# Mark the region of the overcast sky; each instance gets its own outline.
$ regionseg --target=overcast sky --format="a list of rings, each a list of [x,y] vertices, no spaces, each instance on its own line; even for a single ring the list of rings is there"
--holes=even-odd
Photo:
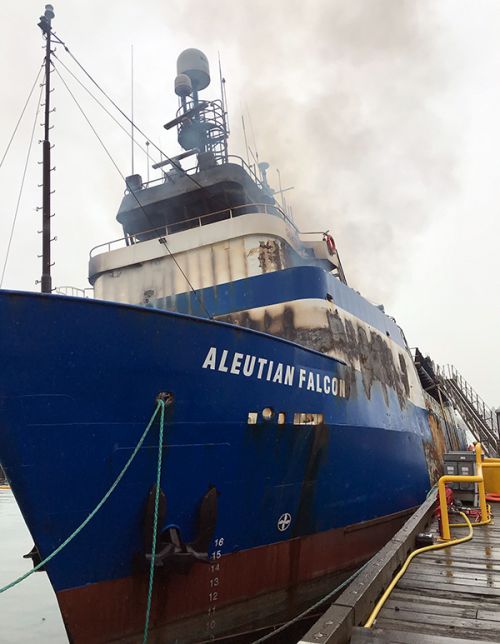
[[[500,195],[500,3],[495,0],[300,0],[168,0],[106,0],[65,0],[55,4],[54,29],[80,61],[126,111],[130,110],[130,46],[134,46],[136,123],[171,155],[178,151],[175,139],[161,128],[178,107],[173,90],[176,56],[185,47],[201,47],[210,58],[213,83],[203,94],[208,98],[218,97],[217,52],[220,52],[227,88],[232,131],[230,151],[244,155],[240,120],[243,113],[261,159],[271,162],[270,179],[276,188],[277,167],[285,184],[295,187],[287,194],[300,229],[332,229],[351,285],[371,300],[382,303],[403,328],[410,346],[418,346],[440,364],[453,363],[491,406],[500,404],[500,344],[499,211]],[[54,284],[85,287],[89,248],[122,235],[115,217],[125,185],[73,103],[57,75],[53,74],[54,205]],[[45,5],[37,1],[25,0],[5,6],[0,62],[4,90],[0,107],[0,155],[3,151],[43,58],[42,39],[36,24]],[[41,202],[40,184],[41,129],[38,125],[3,288],[34,289],[40,274],[41,214],[34,211]],[[0,171],[0,273],[4,260],[38,96],[33,96],[13,147]],[[56,60],[56,64],[109,148],[123,174],[131,173],[130,139],[93,103]],[[136,169],[147,177],[145,154],[136,150]],[[76,73],[77,69],[61,46],[55,54]]]

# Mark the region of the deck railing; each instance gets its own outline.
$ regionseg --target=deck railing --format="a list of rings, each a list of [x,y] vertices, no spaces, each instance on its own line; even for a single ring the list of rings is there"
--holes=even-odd
[[[84,288],[84,289],[72,286],[58,286],[53,289],[53,293],[61,295],[71,296],[76,297],[93,298],[93,287]]]
[[[276,205],[263,203],[250,203],[204,214],[197,217],[171,223],[163,226],[142,231],[133,235],[127,235],[117,239],[109,241],[94,247],[90,251],[90,257],[106,252],[110,252],[113,248],[132,245],[145,241],[163,236],[185,231],[205,225],[222,221],[246,214],[263,213],[279,217],[288,223],[298,235],[299,232],[295,225],[281,208]]]
[[[263,184],[261,179],[257,172],[256,164],[249,164],[241,157],[237,155],[228,155],[227,161],[230,163],[234,163],[240,166],[250,175],[252,179],[258,186],[262,188]],[[168,179],[165,172],[161,177],[142,183],[142,189],[148,188],[165,183]],[[179,171],[181,175],[185,174],[191,176],[197,173],[198,169],[197,165],[185,169],[180,167],[176,164],[175,168]],[[126,190],[126,194],[131,191]]]

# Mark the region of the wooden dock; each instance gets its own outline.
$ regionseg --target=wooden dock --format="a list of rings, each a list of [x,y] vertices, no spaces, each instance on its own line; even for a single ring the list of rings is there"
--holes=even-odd
[[[427,502],[377,556],[315,624],[301,640],[301,644],[348,644],[380,644],[384,643],[411,644],[470,644],[474,642],[500,642],[500,504],[492,504],[493,517],[497,516],[497,521],[474,529],[474,536],[471,541],[417,556],[395,588],[371,629],[362,627],[381,593],[413,547],[415,534],[427,523],[426,531],[438,532],[437,522],[432,516],[432,504]],[[465,536],[468,528],[453,528],[453,537]]]

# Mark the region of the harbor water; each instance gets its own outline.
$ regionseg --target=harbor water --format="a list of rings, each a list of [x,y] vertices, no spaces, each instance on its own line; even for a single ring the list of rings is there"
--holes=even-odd
[[[56,598],[45,572],[39,572],[32,575],[15,587],[8,590],[0,595],[0,644],[35,644],[67,644],[68,641],[58,607]],[[0,489],[0,588],[27,571],[32,567],[31,559],[23,559],[22,555],[30,551],[33,546],[33,542],[11,491]]]

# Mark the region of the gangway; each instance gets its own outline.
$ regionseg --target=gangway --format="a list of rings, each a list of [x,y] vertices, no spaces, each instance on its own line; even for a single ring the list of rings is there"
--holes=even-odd
[[[438,377],[443,389],[458,411],[475,439],[483,444],[485,452],[490,456],[500,454],[500,443],[498,422],[495,411],[489,407],[452,364],[438,369]]]

